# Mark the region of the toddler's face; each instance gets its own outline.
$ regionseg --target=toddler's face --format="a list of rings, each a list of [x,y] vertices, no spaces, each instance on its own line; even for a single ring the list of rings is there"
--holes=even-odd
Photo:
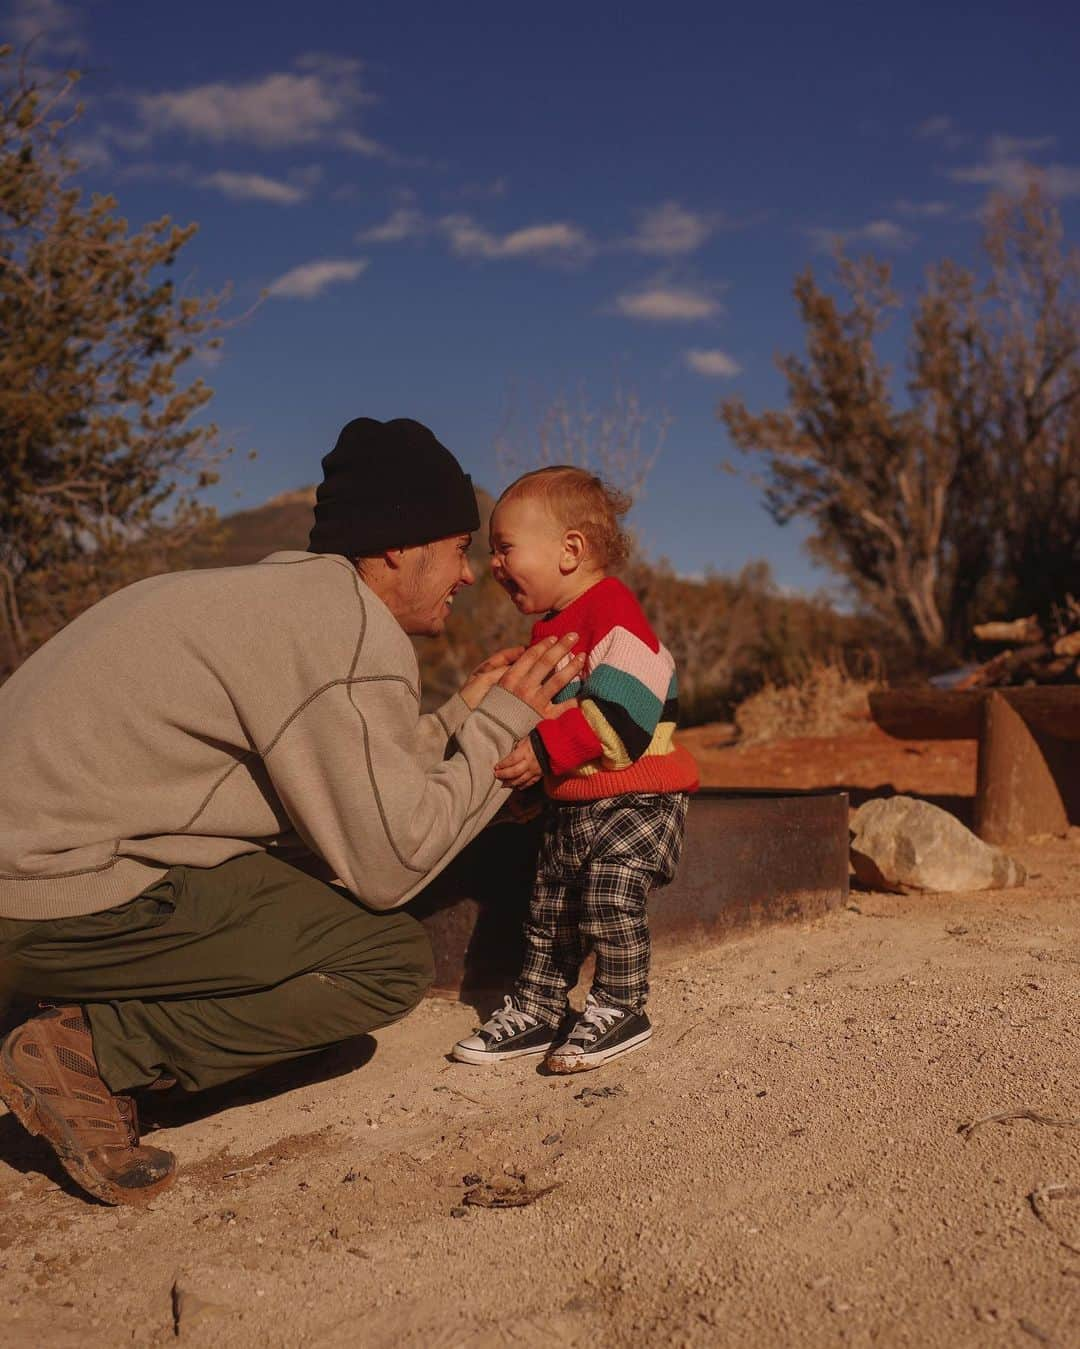
[[[493,575],[522,613],[543,613],[560,606],[567,583],[561,566],[564,556],[564,532],[560,524],[541,501],[526,496],[509,499],[497,505],[492,515],[490,526],[491,563]]]

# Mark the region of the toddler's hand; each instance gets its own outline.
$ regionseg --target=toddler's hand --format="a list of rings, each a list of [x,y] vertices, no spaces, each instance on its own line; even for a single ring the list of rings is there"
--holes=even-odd
[[[539,781],[542,775],[541,768],[530,740],[527,736],[519,742],[507,757],[495,766],[494,774],[505,786],[517,789],[528,787]]]

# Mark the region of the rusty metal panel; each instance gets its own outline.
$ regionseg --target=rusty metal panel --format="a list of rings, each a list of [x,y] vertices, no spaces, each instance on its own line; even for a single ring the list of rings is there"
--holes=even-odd
[[[692,798],[682,861],[672,885],[655,891],[650,901],[650,924],[655,948],[724,939],[725,935],[762,922],[806,920],[846,902],[848,890],[848,803],[846,793],[835,791],[797,792],[703,789]],[[436,955],[435,991],[458,993],[466,1000],[497,989],[507,990],[518,971],[522,954],[522,932],[533,875],[540,825],[490,827],[408,907],[426,926]]]

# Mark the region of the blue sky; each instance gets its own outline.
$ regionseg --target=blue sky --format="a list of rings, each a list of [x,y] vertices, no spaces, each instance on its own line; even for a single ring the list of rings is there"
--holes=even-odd
[[[503,485],[494,443],[510,415],[527,446],[543,408],[562,393],[602,411],[619,385],[670,427],[633,519],[647,548],[688,574],[768,557],[781,584],[810,589],[829,580],[803,556],[799,528],[772,525],[746,462],[733,454],[714,412],[720,398],[737,392],[757,409],[784,399],[772,355],[801,346],[790,284],[807,263],[827,274],[832,240],[890,257],[909,297],[928,262],[974,256],[979,209],[992,189],[1016,187],[1029,163],[1042,166],[1070,221],[1080,190],[1080,23],[1074,6],[1033,1],[974,6],[764,3],[738,8],[701,3],[550,3],[538,11],[511,4],[228,3],[139,4],[14,0],[6,9],[10,39],[40,33],[38,57],[83,68],[87,116],[71,135],[91,188],[115,192],[133,224],[165,214],[201,225],[180,266],[190,290],[232,285],[234,314],[270,293],[227,337],[223,355],[206,374],[216,393],[210,412],[238,453],[214,499],[226,511],[317,479],[319,459],[351,416],[412,416],[427,423],[485,487]],[[720,470],[732,458],[746,475]]]

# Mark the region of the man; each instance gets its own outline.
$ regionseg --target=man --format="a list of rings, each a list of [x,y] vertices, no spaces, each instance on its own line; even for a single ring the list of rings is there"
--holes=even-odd
[[[471,480],[429,430],[413,421],[357,419],[347,425],[323,465],[308,553],[276,553],[254,566],[159,576],[128,587],[88,610],[31,657],[0,690],[0,962],[15,988],[58,1005],[14,1030],[0,1049],[0,1094],[27,1129],[46,1138],[73,1179],[108,1203],[144,1203],[173,1181],[177,1161],[170,1153],[140,1144],[130,1091],[168,1079],[196,1091],[385,1025],[410,1011],[431,982],[431,952],[419,923],[398,910],[486,824],[507,796],[492,769],[551,707],[551,698],[577,673],[575,661],[554,674],[571,641],[492,656],[437,713],[420,716],[417,666],[408,635],[441,633],[459,587],[473,582],[466,551],[479,521]]]

